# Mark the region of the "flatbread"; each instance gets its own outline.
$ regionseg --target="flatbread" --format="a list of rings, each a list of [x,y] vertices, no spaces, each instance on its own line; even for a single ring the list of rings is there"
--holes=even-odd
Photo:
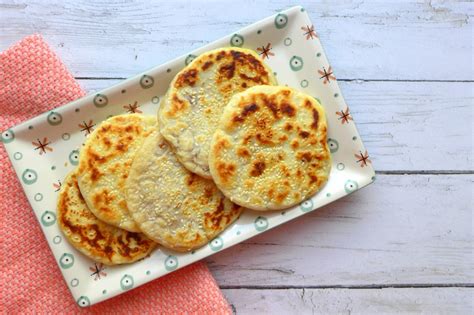
[[[243,208],[232,203],[220,192],[212,181],[190,172],[179,163],[175,155],[159,132],[154,132],[145,141],[132,165],[126,185],[126,192],[129,211],[141,230],[149,237],[164,246],[179,251],[188,251],[206,244],[233,222],[240,214]]]
[[[112,265],[130,263],[138,260],[146,256],[158,245],[143,234],[126,231],[107,224],[96,218],[88,208],[80,192],[77,181],[77,172],[73,171],[67,176],[62,185],[57,204],[57,216],[59,226],[67,240],[78,250],[85,255],[95,261],[108,265]]]
[[[222,48],[207,52],[194,59],[191,63],[178,73],[171,83],[168,92],[159,109],[158,118],[161,134],[168,140],[181,163],[190,171],[206,178],[211,178],[208,164],[209,144],[225,106],[233,95],[255,85],[265,84],[274,85],[276,81],[271,70],[263,62],[261,57],[251,50],[234,47],[230,48]]]
[[[327,142],[327,126],[324,109],[313,97],[287,87],[265,86],[256,86],[234,96],[225,109],[217,130],[212,138],[209,159],[210,171],[215,182],[221,191],[234,202],[244,207],[256,210],[269,210],[286,208],[294,205],[314,194],[326,183],[331,167],[331,158]]]
[[[145,138],[156,129],[156,121],[155,117],[136,114],[126,114],[112,117],[101,123],[89,136],[80,152],[78,171],[78,181],[81,192],[90,210],[101,220],[107,223],[132,232],[139,232],[138,227],[128,213],[127,203],[125,198],[124,187],[133,158]]]

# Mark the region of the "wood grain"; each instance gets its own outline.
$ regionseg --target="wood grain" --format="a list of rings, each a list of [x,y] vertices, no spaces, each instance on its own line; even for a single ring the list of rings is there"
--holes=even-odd
[[[350,108],[362,138],[368,150],[377,171],[427,171],[431,172],[450,171],[458,172],[468,170],[473,171],[472,136],[473,132],[472,128],[474,99],[474,83],[456,82],[373,82],[356,81],[352,82],[339,82],[345,98]],[[97,91],[118,82],[120,80],[80,80],[80,84],[90,92]]]
[[[46,1],[34,0],[30,1],[4,0],[0,6],[1,11],[0,26],[0,51],[4,49],[24,36],[35,32],[42,33],[77,77],[128,77],[174,58],[277,12],[295,5],[291,0],[278,0],[269,2],[241,1],[131,1]],[[310,15],[338,78],[381,80],[473,80],[474,76],[472,65],[472,20],[474,6],[468,1],[358,1],[300,1]]]
[[[298,2],[308,11],[340,83],[341,88],[379,175],[376,183],[348,197],[207,259],[210,267],[227,298],[238,314],[429,313],[472,313],[474,277],[473,248],[473,136],[474,75],[472,59],[472,21],[474,6],[470,1],[303,1]],[[3,0],[0,5],[0,52],[30,33],[41,33],[88,92],[99,90],[118,82],[115,78],[125,78],[167,61],[295,4],[291,0],[257,1],[166,1],[124,0],[79,1]]]
[[[207,259],[208,264],[220,285],[226,288],[243,287],[302,287],[419,284],[443,284],[474,283],[474,263],[472,259],[473,242],[472,233],[472,187],[474,175],[379,175],[375,183],[347,197],[240,244]]]
[[[401,289],[387,288],[385,289],[300,289],[278,290],[227,289],[223,290],[224,294],[233,308],[235,314],[241,315],[248,314],[374,314],[468,314],[472,314],[473,308],[473,298],[474,288],[409,288]]]

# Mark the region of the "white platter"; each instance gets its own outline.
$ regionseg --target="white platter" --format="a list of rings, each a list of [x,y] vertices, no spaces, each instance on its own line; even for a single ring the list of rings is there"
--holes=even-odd
[[[88,306],[125,292],[245,240],[345,196],[373,182],[375,173],[324,52],[312,22],[302,7],[295,7],[274,15],[190,53],[117,84],[96,94],[90,95],[46,113],[3,132],[1,138],[36,216],[67,283],[79,306]],[[161,99],[164,95],[172,78],[195,56],[208,50],[233,45],[255,50],[274,71],[280,84],[295,87],[317,98],[326,109],[329,130],[328,139],[333,159],[333,166],[327,185],[317,194],[297,207],[283,211],[265,212],[246,212],[231,226],[207,245],[191,253],[182,254],[159,248],[149,257],[133,264],[106,268],[89,260],[69,245],[62,235],[55,221],[56,203],[60,182],[77,164],[77,152],[91,128],[110,116],[129,111],[138,110],[144,113],[155,115]]]

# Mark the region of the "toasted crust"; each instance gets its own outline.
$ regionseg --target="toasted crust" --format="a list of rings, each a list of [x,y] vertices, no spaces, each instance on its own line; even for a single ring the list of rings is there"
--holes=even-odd
[[[104,223],[95,217],[88,208],[79,190],[76,171],[72,171],[66,178],[60,191],[57,206],[57,214],[59,226],[65,236],[73,246],[85,255],[95,261],[108,265],[122,264],[134,262],[146,256],[156,247],[156,243],[151,240],[144,235],[139,233],[129,232]]]
[[[234,48],[221,48],[202,54],[176,75],[172,82],[158,113],[158,120],[160,124],[160,130],[165,139],[169,141],[181,163],[190,171],[207,178],[211,177],[209,172],[208,159],[210,139],[216,128],[221,115],[226,104],[233,95],[255,85],[267,84],[272,85],[277,83],[272,72],[256,53],[248,49]]]
[[[138,227],[129,215],[124,193],[125,182],[134,156],[143,141],[152,131],[156,130],[156,119],[151,116],[145,116],[137,114],[126,114],[112,117],[100,124],[89,136],[80,152],[78,171],[78,181],[81,192],[89,208],[98,218],[107,223],[132,232],[139,232]]]
[[[242,206],[256,210],[269,210],[286,208],[295,205],[315,193],[326,183],[331,166],[331,157],[326,140],[327,134],[327,126],[324,109],[313,97],[286,87],[258,86],[249,89],[233,97],[224,111],[219,126],[212,139],[209,159],[210,171],[215,182],[221,191],[234,202]]]
[[[166,247],[179,251],[188,251],[206,244],[229,225],[240,215],[242,208],[230,202],[217,188],[213,182],[190,172],[180,164],[162,136],[156,131],[147,138],[137,154],[137,158],[133,162],[126,185],[127,200],[130,213],[141,229],[147,236]]]

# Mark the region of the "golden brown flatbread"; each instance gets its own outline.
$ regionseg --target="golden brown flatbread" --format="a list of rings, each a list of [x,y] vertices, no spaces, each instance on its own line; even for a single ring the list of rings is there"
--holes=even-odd
[[[156,247],[156,243],[151,240],[144,235],[139,233],[129,232],[107,224],[96,218],[88,208],[80,192],[77,181],[77,174],[76,170],[68,175],[64,181],[59,196],[57,206],[58,225],[67,239],[75,248],[94,261],[109,265],[129,263],[136,261],[146,256]]]
[[[158,118],[161,133],[170,144],[182,164],[190,171],[207,178],[211,177],[208,164],[209,145],[211,137],[216,129],[223,110],[232,96],[252,86],[264,84],[277,84],[272,72],[255,52],[245,49],[232,47],[213,50],[200,55],[181,71],[176,76],[171,83],[168,91],[159,109]]]
[[[78,181],[81,192],[90,210],[101,220],[109,224],[134,232],[140,231],[128,212],[124,191],[125,182],[128,176],[129,169],[136,152],[140,147],[145,138],[156,129],[156,121],[155,117],[136,114],[125,114],[112,117],[101,123],[88,137],[80,152],[78,170]]]
[[[233,96],[225,109],[220,122],[211,142],[209,160],[210,171],[215,182],[221,191],[234,202],[244,207],[256,210],[269,210],[286,208],[295,205],[318,191],[326,183],[331,167],[331,157],[327,143],[327,126],[324,109],[313,97],[287,87],[267,86],[256,86]]]
[[[152,239],[164,246],[179,251],[187,251],[200,247],[211,240],[228,226],[240,215],[243,208],[232,203],[220,192],[212,181],[190,172],[180,164],[164,139],[157,130],[146,139],[133,162],[126,185],[127,200],[130,213],[142,231]]]

